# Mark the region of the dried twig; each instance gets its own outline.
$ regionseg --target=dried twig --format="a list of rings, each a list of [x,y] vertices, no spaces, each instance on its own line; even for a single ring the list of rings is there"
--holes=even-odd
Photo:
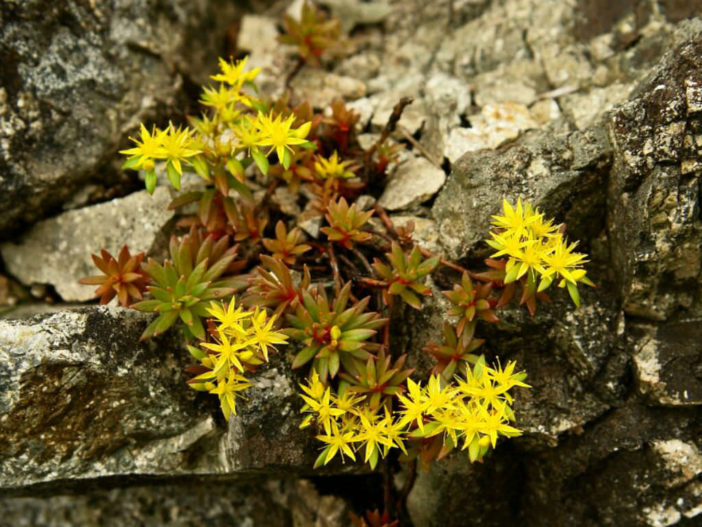
[[[377,150],[387,139],[390,135],[395,130],[405,108],[407,106],[413,102],[413,97],[402,97],[395,105],[392,112],[389,117],[387,122],[384,127],[379,138],[372,147],[365,152],[364,159],[364,174],[366,180],[368,178],[371,172],[371,165],[373,156]]]

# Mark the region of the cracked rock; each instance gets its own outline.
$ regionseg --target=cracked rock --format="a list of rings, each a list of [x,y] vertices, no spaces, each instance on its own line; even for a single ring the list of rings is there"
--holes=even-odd
[[[415,157],[400,165],[388,183],[385,190],[379,200],[379,204],[388,210],[392,211],[409,208],[427,200],[439,191],[446,180],[446,176],[442,169],[437,167],[424,158]]]
[[[204,81],[219,52],[219,35],[232,20],[236,9],[229,1],[169,0],[162,2],[123,1],[119,2],[48,2],[41,0],[9,1],[0,4],[0,87],[0,238],[6,238],[11,230],[22,224],[36,221],[68,200],[75,191],[91,179],[102,183],[114,177],[108,163],[128,134],[141,121],[159,115],[172,115],[183,81],[180,71],[188,71],[197,83]]]
[[[92,299],[95,287],[80,285],[77,280],[86,276],[101,274],[91,260],[91,253],[98,253],[103,247],[116,257],[122,245],[126,243],[132,253],[148,252],[165,241],[163,230],[175,214],[166,208],[171,199],[169,192],[165,187],[158,187],[152,196],[145,191],[136,192],[126,197],[91,206],[62,213],[58,216],[39,222],[16,243],[8,242],[0,245],[0,252],[9,272],[24,284],[51,284],[64,301],[72,302]]]

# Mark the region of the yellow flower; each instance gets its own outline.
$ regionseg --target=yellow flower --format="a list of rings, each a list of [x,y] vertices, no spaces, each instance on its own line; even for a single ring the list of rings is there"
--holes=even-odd
[[[273,331],[273,327],[276,318],[274,314],[267,322],[267,316],[266,311],[257,309],[251,319],[253,335],[253,338],[262,351],[266,361],[268,360],[268,347],[275,349],[275,344],[286,344],[288,337],[282,333]]]
[[[503,199],[503,216],[494,215],[492,223],[496,227],[505,229],[512,234],[519,236],[526,232],[528,226],[538,219],[538,215],[529,206],[529,214],[525,214],[525,210],[523,209],[521,199],[517,200],[516,208],[511,205],[506,199]]]
[[[248,96],[239,92],[238,89],[228,87],[221,83],[218,88],[208,87],[204,88],[200,101],[204,106],[208,106],[214,108],[218,112],[222,114],[227,113],[226,118],[222,118],[223,121],[231,120],[235,114],[232,114],[234,105],[239,102],[248,107],[251,107],[251,101]]]
[[[427,406],[426,400],[420,385],[411,379],[407,379],[408,396],[407,397],[400,393],[397,394],[398,399],[405,409],[401,411],[402,415],[400,422],[403,426],[415,421],[420,431],[424,432],[424,426],[423,419]]]
[[[231,415],[236,415],[236,397],[238,393],[251,387],[250,382],[242,375],[230,372],[226,379],[219,380],[216,386],[209,390],[210,393],[219,395],[220,403],[225,419],[229,420]]]
[[[322,424],[326,433],[330,435],[331,426],[336,423],[336,418],[344,414],[344,410],[335,407],[334,402],[331,396],[330,388],[327,387],[320,398],[316,399],[305,395],[300,395],[313,412],[317,413],[317,422]]]
[[[585,271],[577,272],[579,267],[588,262],[585,254],[574,252],[577,242],[575,242],[569,245],[561,236],[553,240],[550,253],[543,256],[543,260],[545,268],[543,275],[547,278],[557,274],[569,282],[574,283],[579,281],[590,282],[585,279]]]
[[[192,148],[193,144],[193,140],[190,129],[181,129],[181,127],[176,128],[170,123],[168,127],[160,136],[162,149],[160,157],[166,159],[174,167],[178,174],[182,174],[182,170],[181,161],[188,158],[199,154],[200,150]]]
[[[238,371],[243,373],[244,369],[241,360],[250,342],[232,342],[228,336],[221,330],[219,332],[219,342],[211,343],[206,342],[201,344],[203,347],[215,352],[216,356],[215,367],[214,365],[213,373],[219,377],[229,369],[235,367]],[[245,357],[250,358],[250,351]]]
[[[406,456],[407,452],[404,443],[403,438],[405,430],[405,426],[398,420],[393,419],[393,416],[386,406],[384,407],[384,417],[381,424],[384,430],[384,434],[388,440],[388,444],[384,448],[384,455],[387,456],[388,450],[394,446],[399,448]]]
[[[256,77],[260,72],[262,68],[256,68],[250,71],[246,72],[243,71],[249,58],[247,56],[240,60],[235,62],[228,62],[221,58],[219,58],[219,65],[221,73],[211,76],[213,80],[231,85],[232,86],[241,87],[244,83],[253,82]]]
[[[442,388],[440,375],[432,375],[429,379],[428,383],[425,389],[426,393],[425,398],[427,408],[426,412],[430,413],[436,410],[444,407],[450,403],[452,399],[452,394],[449,386]]]
[[[224,330],[234,327],[241,320],[250,317],[251,313],[243,310],[241,307],[235,309],[236,297],[232,297],[229,303],[225,308],[223,303],[213,301],[205,311],[218,322],[219,329]]]
[[[164,151],[161,141],[162,132],[157,129],[153,128],[151,134],[142,123],[140,129],[140,139],[128,138],[137,145],[129,149],[121,150],[119,153],[130,156],[130,160],[134,160],[135,164],[130,166],[137,169],[153,170],[155,165],[154,160],[163,157]]]
[[[486,370],[486,376],[500,386],[500,391],[503,393],[515,386],[530,388],[531,386],[523,382],[526,377],[526,373],[514,373],[514,369],[516,365],[516,361],[509,361],[503,369],[498,360],[497,368],[487,367]]]
[[[392,442],[385,433],[386,427],[375,412],[367,408],[357,413],[360,421],[361,432],[355,436],[354,441],[365,443],[365,457],[364,462],[370,462],[371,468],[375,468],[380,452],[380,446],[388,447],[392,446]]]
[[[355,456],[350,446],[354,439],[354,435],[352,431],[341,432],[337,423],[334,420],[329,430],[327,430],[325,435],[317,435],[317,439],[329,445],[322,454],[324,457],[324,465],[328,464],[335,456],[339,452],[343,458],[344,454],[355,461]]]
[[[491,232],[492,240],[486,240],[489,245],[495,249],[498,251],[491,255],[493,258],[505,255],[518,259],[522,257],[522,250],[527,242],[523,241],[520,236],[508,231],[500,234],[495,232]]]
[[[257,124],[260,134],[260,136],[256,144],[259,146],[269,146],[270,148],[267,155],[275,151],[281,164],[287,169],[290,165],[292,159],[291,154],[293,151],[292,146],[299,145],[307,143],[306,138],[310,130],[311,126],[310,122],[305,123],[296,129],[293,129],[292,126],[296,119],[295,115],[290,115],[286,120],[279,115],[274,118],[271,112],[270,116],[259,114]]]
[[[232,130],[239,142],[239,147],[243,149],[254,148],[259,142],[261,138],[261,134],[254,120],[248,115],[237,121],[233,127],[232,125]]]
[[[330,179],[337,178],[346,179],[354,177],[353,172],[347,170],[347,162],[345,161],[339,162],[336,150],[328,159],[326,159],[320,156],[314,164],[317,175],[322,179]]]
[[[478,408],[481,421],[479,429],[480,433],[490,438],[490,442],[493,448],[495,447],[498,435],[502,435],[508,437],[514,437],[523,434],[519,429],[513,427],[508,424],[504,407],[507,405],[504,403],[495,409],[489,410],[485,407],[479,405]]]

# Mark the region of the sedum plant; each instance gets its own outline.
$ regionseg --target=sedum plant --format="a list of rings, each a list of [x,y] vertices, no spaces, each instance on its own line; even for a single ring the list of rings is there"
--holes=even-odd
[[[155,314],[141,338],[157,337],[167,331],[179,331],[192,358],[190,387],[218,397],[223,418],[231,419],[258,371],[277,353],[299,374],[301,423],[320,444],[315,467],[346,461],[366,462],[373,471],[382,463],[387,475],[401,464],[425,466],[455,450],[464,451],[471,461],[481,461],[502,439],[521,435],[513,408],[516,389],[529,387],[512,360],[503,367],[482,355],[481,324],[497,322],[499,312],[521,291],[520,301],[532,314],[553,284],[566,289],[577,306],[580,301],[578,284],[592,285],[583,266],[588,261],[565,236],[564,229],[528,203],[503,201],[502,214],[494,216],[487,244],[494,250],[482,271],[471,271],[421,248],[414,242],[412,224],[397,229],[380,205],[364,211],[357,200],[364,194],[377,197],[400,146],[383,137],[366,151],[358,143],[354,128],[359,117],[336,100],[326,112],[286,94],[277,99],[268,98],[255,86],[259,69],[247,69],[247,60],[219,60],[219,69],[201,95],[202,115],[164,129],[142,126],[133,146],[122,151],[127,157],[124,168],[141,172],[149,193],[159,184],[171,185],[176,195],[169,207],[179,210],[180,216],[165,260],[130,254],[125,246],[116,259],[104,251],[93,259],[104,276],[86,278],[81,282],[99,286],[96,293],[104,303],[115,297],[124,306]],[[440,269],[442,280],[453,279],[454,287],[443,293],[450,305],[446,312],[443,343],[429,343],[424,350],[436,362],[428,378],[420,378],[392,332],[403,312],[402,303],[419,310],[433,293],[427,282]],[[301,22],[288,21],[284,40],[297,44],[304,61],[313,65],[324,51],[333,47],[337,26],[307,4]],[[297,218],[278,198],[280,190],[305,212]],[[392,525],[390,516],[371,513],[361,522]],[[391,478],[386,477],[385,513],[393,513]],[[181,190],[184,175],[199,182]]]

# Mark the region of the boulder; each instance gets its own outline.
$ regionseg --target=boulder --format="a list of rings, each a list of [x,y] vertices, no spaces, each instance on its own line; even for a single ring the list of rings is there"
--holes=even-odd
[[[214,68],[220,51],[221,35],[234,18],[236,8],[231,2],[198,0],[79,2],[48,2],[44,0],[9,0],[0,6],[0,127],[0,238],[10,237],[17,226],[35,221],[58,209],[88,182],[112,185],[117,181],[116,172],[109,163],[128,134],[136,129],[139,122],[157,117],[182,118],[173,108],[184,103],[183,86],[189,82],[205,82],[207,73]]]

